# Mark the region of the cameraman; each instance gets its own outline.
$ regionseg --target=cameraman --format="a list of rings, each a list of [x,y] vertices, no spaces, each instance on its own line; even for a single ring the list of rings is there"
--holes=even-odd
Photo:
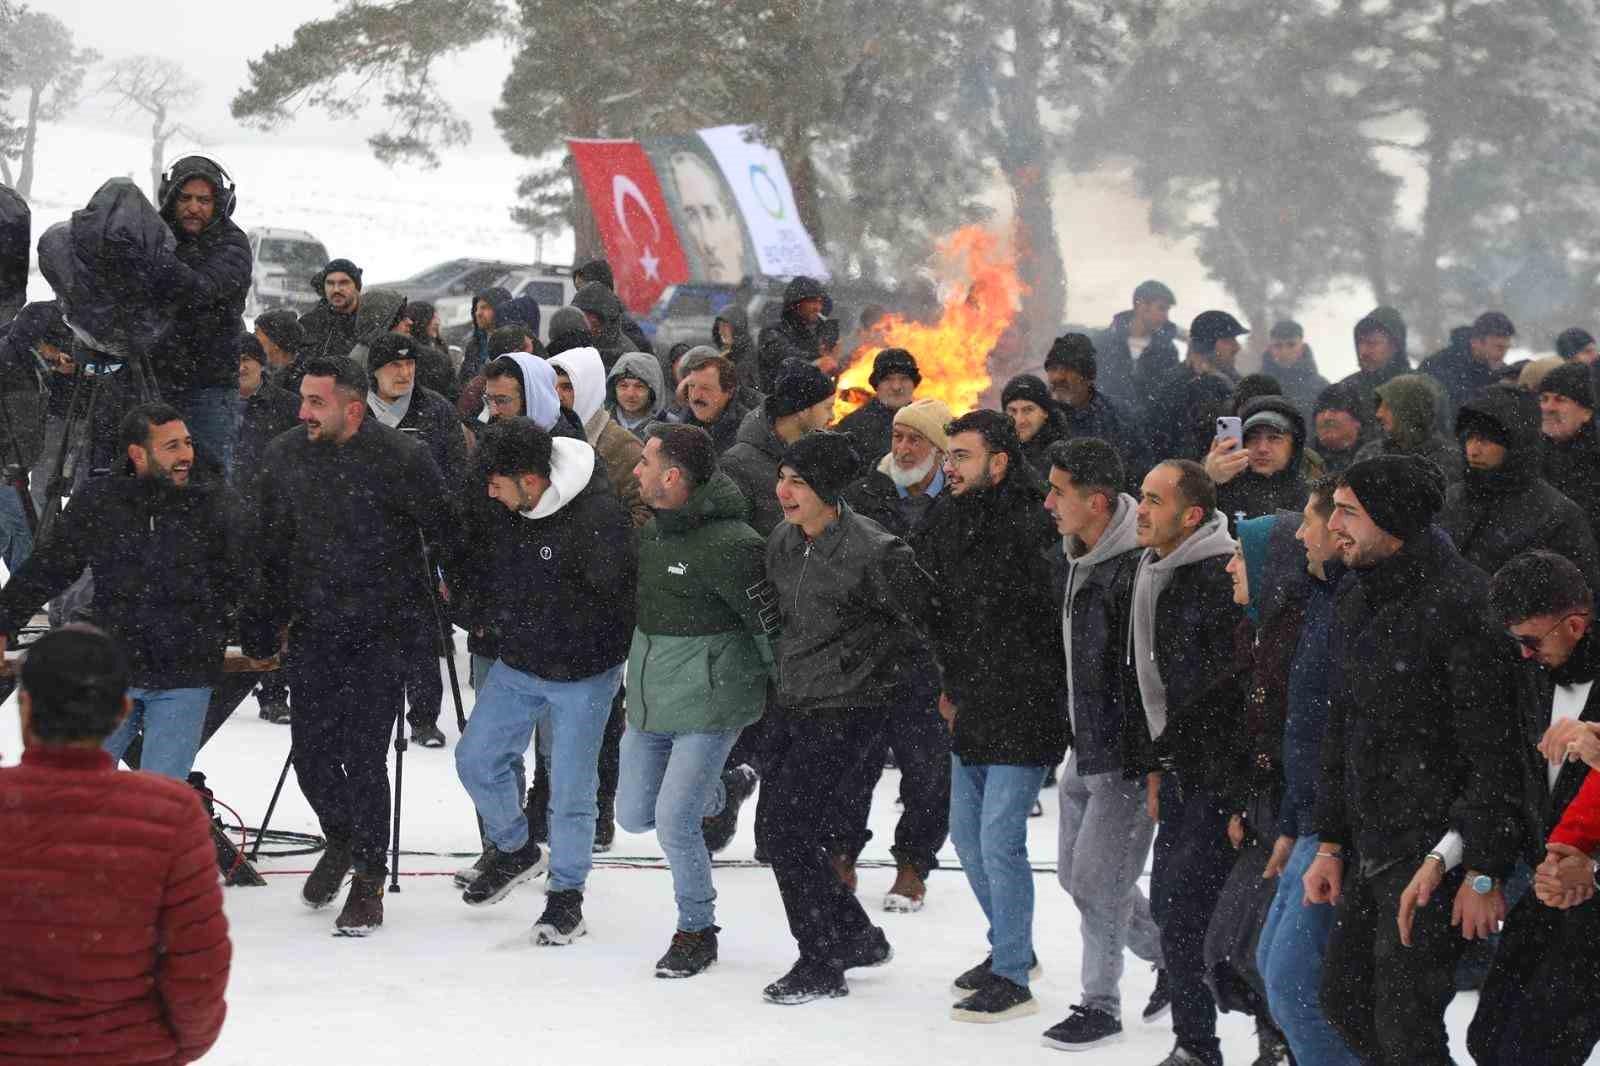
[[[211,689],[221,677],[228,599],[237,587],[233,497],[220,478],[196,474],[194,449],[187,427],[176,409],[160,403],[136,407],[122,423],[120,440],[133,474],[90,479],[76,494],[52,531],[0,593],[0,648],[44,603],[64,590],[92,564],[96,579],[95,612],[102,624],[126,648],[131,662],[133,711],[106,741],[106,750],[119,759],[138,731],[144,734],[142,769],[185,780],[198,750]]]
[[[236,205],[235,189],[220,166],[204,156],[191,156],[178,160],[164,176],[160,190],[160,213],[177,238],[177,250],[160,265],[157,286],[174,303],[173,329],[154,347],[151,367],[165,398],[179,410],[191,429],[202,458],[224,470],[230,469],[236,432],[233,409],[237,386],[237,338],[243,327],[242,314],[251,280],[253,261],[247,236],[230,218]]]

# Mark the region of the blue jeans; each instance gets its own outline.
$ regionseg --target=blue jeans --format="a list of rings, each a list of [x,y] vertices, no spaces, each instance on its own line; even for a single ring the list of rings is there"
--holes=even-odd
[[[33,547],[33,536],[29,527],[21,499],[16,490],[8,485],[0,484],[0,556],[10,574],[15,574],[30,555]]]
[[[1299,1066],[1358,1066],[1360,1061],[1329,1022],[1320,1005],[1323,955],[1337,913],[1332,905],[1305,905],[1302,879],[1314,859],[1319,839],[1314,835],[1298,838],[1264,922],[1255,960],[1266,986],[1271,1014],[1289,1044]]]
[[[236,387],[223,386],[172,390],[162,398],[180,412],[196,447],[197,454],[217,466],[225,474],[231,471],[234,447],[238,429],[234,406],[238,391]]]
[[[629,833],[642,833],[654,828],[670,866],[678,913],[678,930],[698,933],[714,924],[716,895],[712,880],[711,858],[704,842],[702,819],[721,812],[727,799],[721,776],[725,761],[741,730],[675,734],[636,730],[630,726],[620,740],[620,773],[615,811],[618,824]]]
[[[135,687],[127,690],[134,706],[129,715],[105,741],[102,748],[120,760],[136,735],[143,733],[141,769],[182,781],[186,780],[198,750],[212,688],[197,687],[156,690]]]
[[[970,886],[989,923],[988,937],[991,947],[993,972],[1026,989],[1034,952],[1031,935],[1034,900],[1033,874],[1027,852],[1027,819],[1043,783],[1047,768],[1003,765],[965,765],[958,756],[952,754],[950,833]]]
[[[514,766],[528,746],[536,726],[547,719],[551,725],[550,891],[582,890],[592,865],[592,850],[597,813],[598,757],[611,705],[622,679],[624,664],[573,682],[549,681],[496,661],[478,694],[471,720],[456,750],[456,769],[484,824],[486,838],[502,851],[519,851],[528,843],[528,828]]]

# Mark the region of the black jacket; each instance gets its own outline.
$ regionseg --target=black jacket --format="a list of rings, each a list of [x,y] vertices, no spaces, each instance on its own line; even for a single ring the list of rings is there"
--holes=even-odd
[[[1098,388],[1140,412],[1148,411],[1155,402],[1160,386],[1181,363],[1176,344],[1177,329],[1170,321],[1152,335],[1137,362],[1133,359],[1128,341],[1133,312],[1128,310],[1115,315],[1109,327],[1095,338],[1097,369],[1096,383]]]
[[[510,511],[497,502],[471,508],[461,562],[449,572],[453,598],[460,593],[473,628],[497,634],[498,657],[510,667],[549,681],[577,681],[603,672],[626,661],[636,616],[638,548],[631,519],[612,491],[603,463],[585,441],[557,438],[552,478],[565,500],[553,514],[537,518]],[[591,466],[588,478],[580,479],[581,468],[565,464],[581,462],[586,454]]]
[[[1516,696],[1520,737],[1515,749],[1521,757],[1520,821],[1516,827],[1521,834],[1522,859],[1534,867],[1544,858],[1547,841],[1569,804],[1577,797],[1590,770],[1582,760],[1565,760],[1552,788],[1548,778],[1549,765],[1534,747],[1550,727],[1555,686],[1600,681],[1600,639],[1591,626],[1566,663],[1552,671],[1525,660],[1517,669]],[[1600,723],[1600,683],[1592,687],[1579,720]]]
[[[720,461],[721,469],[733,479],[752,506],[751,525],[760,535],[767,536],[782,522],[782,513],[775,494],[779,462],[787,446],[777,436],[763,410],[757,408],[748,412],[738,427],[736,443],[724,451]]]
[[[1334,676],[1317,803],[1317,830],[1323,842],[1355,849],[1364,864],[1417,863],[1453,827],[1465,836],[1465,867],[1503,878],[1516,856],[1517,838],[1507,828],[1516,803],[1518,754],[1512,685],[1512,645],[1488,616],[1488,577],[1462,558],[1436,526],[1406,542],[1397,554],[1345,581],[1336,607]]]
[[[890,452],[895,410],[887,407],[874,397],[871,401],[849,414],[834,427],[837,431],[852,437],[862,461],[862,474],[866,473],[884,456]]]
[[[264,377],[258,390],[246,400],[233,455],[233,482],[243,490],[258,473],[267,447],[276,436],[298,426],[298,414],[301,400],[297,394],[291,394]]]
[[[902,497],[892,479],[886,474],[875,468],[845,489],[844,498],[857,513],[872,520],[894,535],[908,539],[926,526],[938,497]]]
[[[310,442],[304,434],[287,433],[272,440],[248,498],[249,541],[259,563],[256,589],[241,614],[241,643],[246,652],[260,657],[276,652],[278,630],[293,620],[296,634],[330,633],[399,638],[433,627],[429,591],[425,583],[419,531],[443,562],[453,558],[457,532],[444,482],[426,448],[367,416],[353,438],[341,445]]]
[[[1282,393],[1298,410],[1308,423],[1313,419],[1317,398],[1330,383],[1319,374],[1312,348],[1307,344],[1299,361],[1288,367],[1281,366],[1269,357],[1263,363],[1261,372],[1271,377],[1279,383]]]
[[[348,355],[357,340],[357,314],[353,312],[346,314],[337,313],[323,299],[317,306],[301,315],[299,321],[304,334],[303,354],[316,358]]]
[[[1130,407],[1094,387],[1089,404],[1081,409],[1062,404],[1061,415],[1065,422],[1066,439],[1091,438],[1102,440],[1115,447],[1122,459],[1126,475],[1124,490],[1137,497],[1144,477],[1154,465],[1145,431]]]
[[[1450,486],[1445,507],[1438,520],[1463,557],[1490,576],[1521,552],[1542,549],[1558,553],[1579,567],[1593,589],[1600,580],[1600,565],[1593,532],[1583,511],[1540,477],[1542,444],[1539,404],[1531,395],[1508,386],[1497,386],[1479,391],[1462,406],[1456,420],[1464,432],[1474,422],[1496,427],[1510,443],[1502,466],[1491,472],[1466,468],[1463,482]]]
[[[1444,389],[1447,395],[1443,428],[1449,430],[1454,427],[1453,416],[1475,393],[1496,383],[1500,377],[1498,372],[1473,358],[1467,337],[1452,339],[1452,344],[1424,360],[1418,370],[1436,379]]]
[[[463,347],[463,360],[457,372],[457,395],[481,372],[493,357],[489,353],[489,333],[476,327],[476,309],[481,302],[486,302],[497,310],[512,299],[510,292],[502,287],[494,286],[475,294],[471,302],[469,313],[473,328]]]
[[[636,351],[648,354],[655,354],[651,343],[639,326],[625,311],[618,318],[618,328],[631,346],[626,351]],[[614,274],[608,262],[602,259],[596,259],[584,264],[575,273],[591,281],[598,281],[614,294],[615,290]],[[612,364],[608,364],[608,372]]]
[[[1215,436],[1215,419],[1226,412],[1231,402],[1234,380],[1220,369],[1198,373],[1186,363],[1171,371],[1157,387],[1145,418],[1153,456],[1157,462],[1170,458],[1183,458],[1202,463]]]
[[[801,276],[792,280],[785,289],[782,314],[778,322],[761,330],[759,344],[760,391],[768,396],[772,393],[778,368],[786,358],[796,358],[809,363],[815,362],[821,355],[817,329],[806,325],[794,310],[795,305],[807,299],[820,298],[827,302],[826,293],[815,280]]]
[[[711,346],[720,351],[724,350],[718,328],[722,322],[732,325],[734,333],[732,347],[722,354],[734,362],[740,388],[757,392],[762,391],[762,378],[758,355],[749,330],[747,310],[736,299],[719,313],[713,323]]]
[[[161,385],[174,389],[237,386],[238,335],[243,331],[243,310],[253,274],[253,260],[247,235],[229,218],[223,216],[219,199],[217,218],[193,238],[176,229],[177,251],[165,259],[160,270],[160,289],[175,306],[173,326],[169,335],[157,345],[151,364]],[[177,190],[182,182],[174,179],[168,200],[162,204],[162,215],[171,225]]]
[[[1592,417],[1574,438],[1566,442],[1545,439],[1543,454],[1543,474],[1546,481],[1555,489],[1580,507],[1588,520],[1591,532],[1600,538],[1600,433]]]
[[[1041,482],[1047,481],[1052,464],[1049,455],[1049,450],[1053,445],[1070,437],[1066,421],[1058,408],[1052,404],[1047,410],[1046,420],[1037,433],[1022,445],[1023,453],[1029,465]]]
[[[1217,488],[1217,509],[1228,516],[1231,528],[1240,513],[1249,518],[1272,514],[1280,510],[1301,511],[1310,492],[1300,469],[1307,438],[1305,418],[1293,403],[1281,396],[1264,396],[1251,401],[1240,410],[1241,420],[1267,410],[1281,415],[1291,423],[1293,444],[1290,460],[1284,469],[1270,476],[1260,475],[1248,468]]]
[[[602,328],[592,336],[592,344],[601,356],[607,373],[622,355],[634,350],[634,344],[622,333],[621,324],[626,315],[622,302],[613,291],[600,282],[592,282],[581,287],[573,298],[571,306],[599,318]]]
[[[177,490],[155,480],[122,475],[91,479],[75,494],[49,538],[41,542],[0,593],[0,629],[13,636],[45,602],[62,592],[89,567],[93,569],[95,588],[92,611],[95,621],[117,639],[129,656],[134,686],[155,689],[212,686],[221,679],[229,608],[243,590],[238,565],[238,509],[232,493],[218,480],[208,480],[196,465],[191,485]]]
[[[464,433],[454,405],[435,392],[417,383],[406,413],[396,428],[403,433],[414,436],[426,445],[450,493],[455,494],[466,482],[468,460]]]
[[[1012,456],[1013,467],[997,487],[940,497],[923,529],[911,539],[918,559],[934,578],[940,599],[931,634],[944,692],[958,708],[951,750],[967,764],[1046,766],[1059,763],[1071,738],[1064,701],[1065,665],[1059,615],[1052,597],[1052,551],[1058,551],[1059,537],[1042,506],[1042,491],[1030,477],[1020,477],[1024,464]]]
[[[842,504],[838,519],[812,542],[797,526],[783,522],[768,538],[766,573],[776,593],[780,631],[776,644],[779,705],[793,714],[891,706],[896,696],[913,680],[905,672],[929,669],[921,640],[932,610],[932,581],[904,542]]]

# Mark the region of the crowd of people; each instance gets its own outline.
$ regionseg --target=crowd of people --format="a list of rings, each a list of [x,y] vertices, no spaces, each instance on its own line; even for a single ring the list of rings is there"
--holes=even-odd
[[[1102,335],[1065,334],[989,408],[960,412],[922,396],[917,353],[888,347],[872,355],[872,399],[835,424],[838,334],[823,284],[794,278],[775,321],[753,334],[742,308],[722,312],[705,344],[656,353],[617,300],[603,260],[579,268],[577,297],[542,329],[538,305],[493,288],[475,297],[465,346],[444,345],[434,307],[364,285],[358,265],[336,258],[316,275],[317,308],[263,313],[245,333],[232,192],[205,159],[175,165],[160,206],[178,244],[174,332],[150,349],[162,398],[139,395],[46,303],[28,305],[2,335],[4,372],[39,371],[48,382],[34,480],[71,433],[58,397],[93,366],[101,403],[67,474],[71,503],[36,543],[19,493],[0,507],[10,579],[0,591],[0,648],[46,604],[70,606],[21,666],[22,767],[0,771],[0,909],[27,927],[0,982],[0,1049],[189,1062],[221,1028],[229,952],[205,815],[188,779],[217,699],[229,642],[261,673],[260,715],[289,725],[295,774],[326,842],[299,895],[347,938],[381,929],[390,815],[389,742],[403,719],[419,747],[442,748],[440,656],[464,633],[475,700],[453,756],[480,823],[479,858],[456,874],[465,906],[489,906],[536,877],[549,880],[534,943],[569,945],[586,933],[585,883],[616,830],[656,833],[670,868],[677,915],[654,975],[691,979],[719,958],[714,862],[753,795],[758,858],[772,866],[797,958],[762,994],[783,1005],[849,995],[848,970],[889,964],[894,950],[871,910],[919,912],[947,838],[985,919],[986,956],[951,984],[953,1020],[991,1024],[1036,1014],[1035,880],[1026,827],[1050,781],[1059,790],[1058,882],[1082,918],[1081,1001],[1042,1037],[1048,1047],[1083,1052],[1122,1036],[1121,979],[1129,949],[1159,975],[1141,1021],[1171,1017],[1176,1044],[1160,1066],[1220,1066],[1219,1009],[1254,1017],[1261,1065],[1450,1063],[1444,1011],[1460,985],[1482,988],[1468,1043],[1478,1064],[1583,1063],[1600,1035],[1584,1001],[1595,979],[1595,849],[1600,846],[1600,641],[1594,631],[1600,465],[1592,336],[1569,329],[1550,358],[1507,367],[1513,323],[1490,311],[1413,371],[1402,314],[1381,306],[1354,326],[1357,373],[1327,384],[1297,323],[1274,324],[1261,373],[1238,375],[1245,324],[1215,309],[1176,329],[1170,288],[1150,280]],[[900,771],[894,886],[878,905],[861,900],[856,874],[875,788],[889,758]],[[72,876],[83,833],[128,843],[113,915],[100,909],[105,879]]]

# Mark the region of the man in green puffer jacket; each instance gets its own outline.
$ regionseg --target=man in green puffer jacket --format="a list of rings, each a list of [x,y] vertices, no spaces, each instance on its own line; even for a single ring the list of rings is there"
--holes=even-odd
[[[635,471],[643,498],[656,514],[641,530],[637,618],[625,676],[627,730],[621,741],[616,820],[629,833],[656,831],[672,873],[678,913],[677,931],[655,970],[657,977],[682,978],[701,973],[717,960],[717,943],[710,855],[703,832],[703,819],[732,820],[754,789],[757,775],[746,764],[722,770],[742,729],[762,716],[773,656],[769,639],[777,630],[777,608],[765,571],[766,542],[747,525],[750,505],[732,479],[718,469],[715,447],[706,431],[689,425],[658,424],[651,429]]]

